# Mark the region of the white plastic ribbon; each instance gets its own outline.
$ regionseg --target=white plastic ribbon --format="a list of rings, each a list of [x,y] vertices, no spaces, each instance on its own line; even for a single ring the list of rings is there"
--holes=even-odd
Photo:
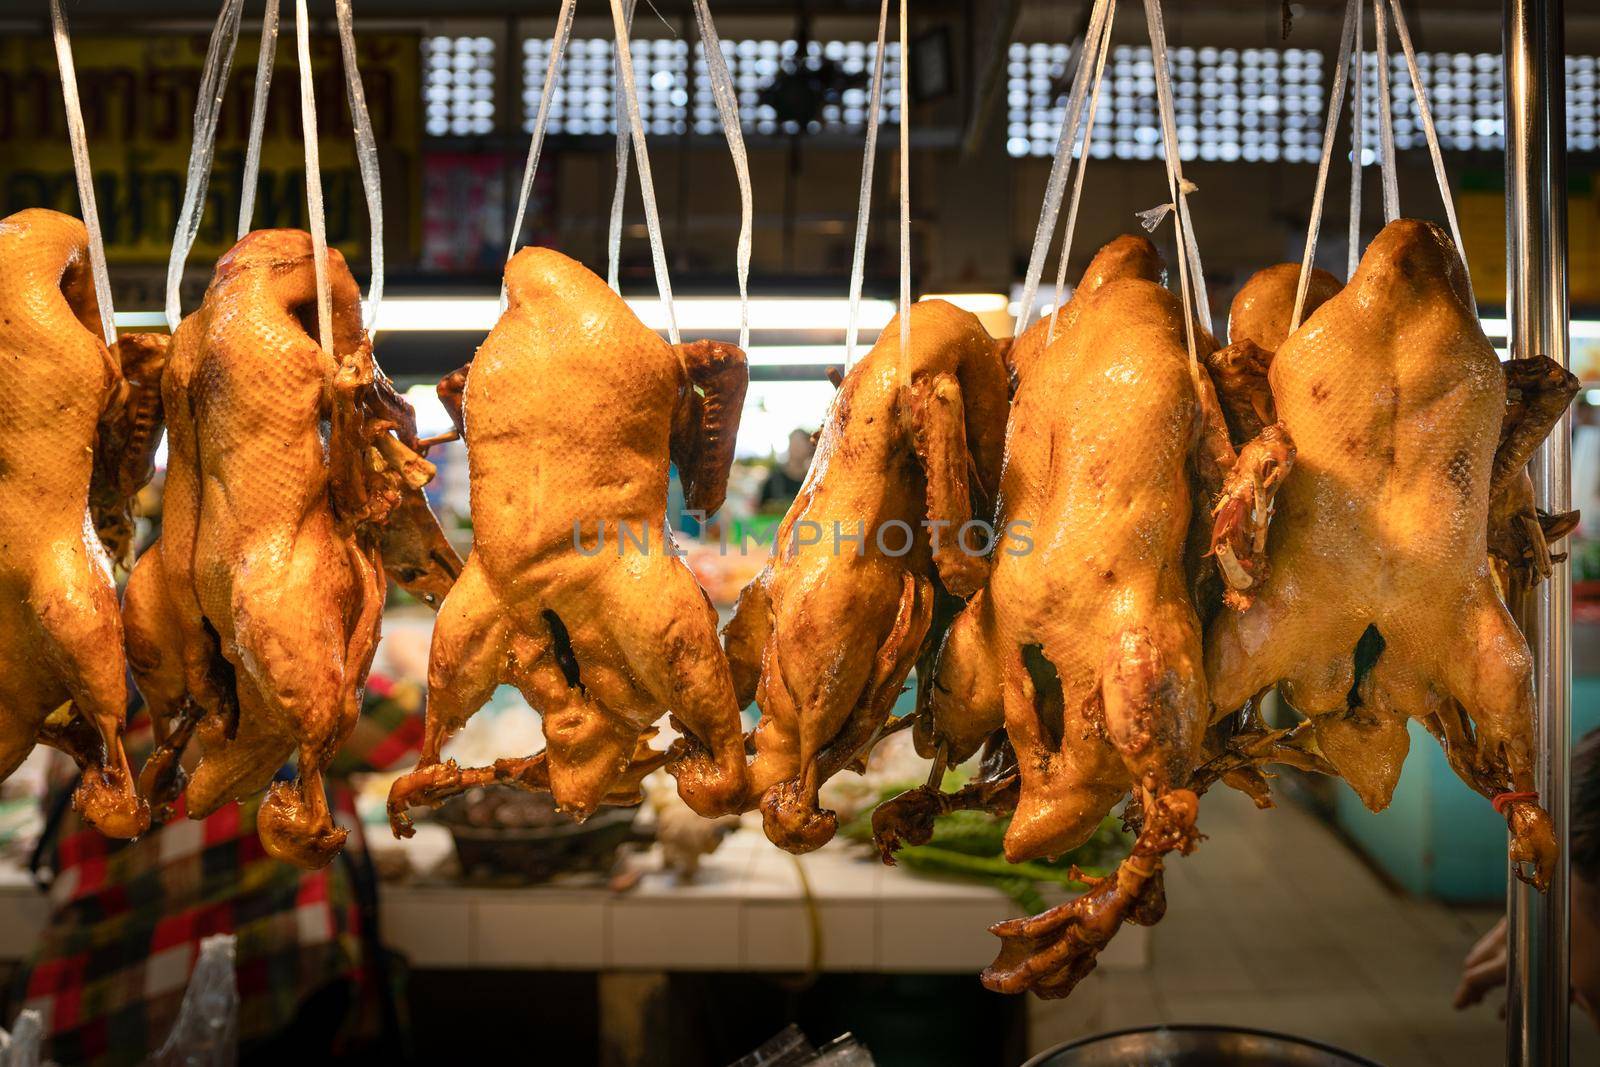
[[[640,111],[627,27],[622,10],[622,0],[610,0],[617,43],[617,57],[627,95],[628,118],[632,131],[633,145],[659,295],[667,317],[669,342],[676,346],[681,340],[676,318],[651,168]]]
[[[548,123],[549,115],[557,86],[561,62],[570,36],[575,0],[562,0],[541,98],[530,141],[530,147],[524,170],[515,217],[510,236],[507,257],[508,262],[517,252],[530,196]],[[499,303],[503,311],[507,303],[507,291],[503,277]]]
[[[198,90],[194,119],[194,126],[183,201],[179,213],[169,260],[166,281],[166,318],[170,330],[175,331],[181,321],[181,283],[185,262],[196,238],[203,213],[215,144],[217,122],[238,36],[243,0],[224,0],[211,36]]]
[[[1198,376],[1197,324],[1209,333],[1212,329],[1208,298],[1202,268],[1187,201],[1189,193],[1183,176],[1175,117],[1166,38],[1160,0],[1143,0],[1151,44],[1169,190],[1175,205],[1179,274],[1185,312],[1187,341],[1192,375]]]
[[[305,0],[296,0],[296,31],[309,229],[312,237],[315,277],[316,283],[319,344],[325,353],[333,355],[331,291],[328,273],[325,210],[320,173],[320,163],[314,93],[314,84],[309,45],[309,20]]]
[[[1055,287],[1054,307],[1058,310],[1063,305],[1066,286],[1066,275],[1091,145],[1106,59],[1110,51],[1110,37],[1115,15],[1115,0],[1111,0],[1103,34],[1096,44],[1096,52],[1093,56],[1095,68],[1080,152],[1059,255]],[[1047,331],[1047,342],[1053,342],[1058,318],[1052,314]],[[1086,35],[1085,48],[1079,63],[1091,63],[1091,53],[1087,50],[1090,43]]]
[[[279,26],[279,0],[266,0],[262,21],[261,37],[243,179],[237,238],[242,239],[251,231],[259,173],[266,114],[276,50]]]
[[[617,123],[616,146],[616,177],[610,216],[608,238],[608,286],[620,294],[620,256],[630,150],[630,130],[622,120],[627,107],[620,69],[620,60],[613,59],[614,111]],[[637,0],[625,0],[625,25],[629,35]]]
[[[899,362],[899,376],[902,386],[909,385],[911,291],[910,286],[910,208],[909,189],[910,175],[909,154],[910,96],[908,74],[911,68],[909,49],[907,0],[899,0],[899,40],[900,46],[898,87],[900,104],[899,141],[899,203],[900,225],[899,331],[900,335]]]
[[[1374,0],[1374,14],[1377,49],[1376,53],[1380,124],[1380,157],[1385,223],[1395,221],[1400,216],[1395,145],[1393,125],[1387,26],[1384,10],[1384,0]],[[1353,265],[1349,275],[1353,277],[1355,269]]]
[[[1421,122],[1428,145],[1441,197],[1454,241],[1464,270],[1471,279],[1452,194],[1442,158],[1442,154],[1406,21],[1398,0],[1390,0],[1396,30],[1405,55]]]
[[[91,274],[99,310],[103,339],[108,348],[114,346],[117,338],[111,292],[84,125],[67,23],[59,0],[51,0],[52,31],[62,87],[66,120],[82,214],[87,234]]]
[[[1357,15],[1351,60],[1350,86],[1352,115],[1351,142],[1351,174],[1349,202],[1347,278],[1353,277],[1360,258],[1361,236],[1362,172],[1365,134],[1362,95],[1364,67],[1363,20]]]
[[[369,217],[369,254],[370,274],[368,290],[364,306],[364,325],[371,330],[383,297],[385,271],[383,215],[380,168],[374,132],[359,71],[354,32],[351,0],[335,0],[335,11],[346,83],[347,101],[351,116],[358,167],[362,180]]]
[[[1036,231],[1024,284],[1022,300],[1014,332],[1017,337],[1025,331],[1031,319],[1044,266],[1055,231],[1078,130],[1091,67],[1087,61],[1080,60],[1073,81]],[[1096,0],[1084,38],[1085,58],[1092,42],[1100,39],[1111,12],[1111,0]]]
[[[1320,226],[1325,192],[1336,131],[1344,97],[1356,22],[1360,16],[1359,0],[1347,0],[1345,16],[1341,33],[1340,49],[1334,68],[1334,77],[1307,233],[1290,329],[1291,333],[1300,326]]]
[[[708,77],[734,167],[740,192],[741,224],[736,255],[736,266],[741,305],[739,347],[747,350],[749,340],[748,281],[753,239],[753,197],[747,153],[743,139],[736,89],[706,0],[695,0],[695,10]],[[630,16],[634,0],[627,0]],[[903,100],[902,114],[904,126],[905,104]],[[619,189],[622,172],[619,168]]]
[[[858,317],[860,298],[863,283],[872,187],[882,100],[889,0],[881,0],[874,64],[870,83],[868,117],[861,182],[858,200],[858,213],[853,252],[848,304],[845,365],[847,370],[853,365],[858,335]]]

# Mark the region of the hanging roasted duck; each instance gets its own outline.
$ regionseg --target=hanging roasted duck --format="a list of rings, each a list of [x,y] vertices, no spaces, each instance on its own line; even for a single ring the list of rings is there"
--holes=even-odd
[[[181,789],[190,817],[203,817],[224,804],[271,786],[259,816],[258,832],[269,854],[306,868],[322,866],[335,856],[346,834],[331,819],[321,774],[353,726],[378,633],[389,569],[426,599],[447,588],[460,565],[419,493],[433,469],[418,453],[412,412],[373,365],[370,343],[361,327],[359,292],[340,254],[329,252],[333,351],[325,352],[315,338],[317,292],[310,236],[300,231],[272,230],[250,233],[219,261],[201,308],[185,319],[175,333],[162,391],[170,441],[162,535],[134,568],[124,606],[130,661],[152,714],[158,745],[140,776],[145,792],[165,810]],[[178,760],[192,739],[200,756],[186,785]],[[291,755],[297,756],[297,778],[273,781]]]
[[[1201,657],[1201,625],[1192,598],[1191,568],[1210,565],[1190,549],[1192,525],[1211,533],[1209,502],[1235,487],[1241,508],[1217,510],[1216,521],[1246,524],[1271,517],[1271,498],[1294,456],[1282,432],[1236,456],[1204,368],[1190,360],[1181,305],[1161,283],[1160,260],[1147,240],[1125,236],[1100,251],[1060,318],[1055,339],[1023,361],[1008,427],[998,526],[1009,536],[995,551],[991,579],[954,622],[942,646],[917,741],[924,753],[959,762],[987,743],[986,776],[956,795],[921,788],[879,807],[873,826],[887,855],[902,841],[926,841],[934,815],[963,806],[1013,812],[1004,847],[1012,862],[1064,853],[1085,841],[1123,796],[1134,795],[1125,816],[1140,832],[1130,857],[1082,896],[1040,915],[995,926],[1003,949],[982,980],[998,991],[1064,996],[1094,967],[1096,956],[1123,922],[1153,923],[1164,909],[1160,874],[1164,854],[1194,847],[1199,783],[1193,781],[1211,711]]]
[[[1272,358],[1290,332],[1300,271],[1300,264],[1284,263],[1262,269],[1250,277],[1230,305],[1229,344],[1205,358],[1235,444],[1243,444],[1277,421],[1267,377]],[[1308,316],[1340,290],[1341,284],[1329,272],[1313,267],[1301,317]]]
[[[125,336],[108,352],[91,275],[85,226],[77,219],[47,210],[31,208],[0,220],[0,386],[9,398],[9,420],[0,450],[0,698],[0,780],[15,770],[37,742],[71,754],[82,771],[72,802],[85,818],[109,836],[132,837],[146,829],[151,815],[137,794],[122,742],[127,695],[122,626],[111,572],[112,556],[125,563],[132,545],[131,499],[149,478],[159,437],[159,407],[152,410],[150,385],[160,377],[166,339],[147,335]]]
[[[561,809],[583,818],[602,803],[638,803],[640,778],[664,764],[690,807],[707,817],[740,810],[747,789],[743,737],[728,666],[717,641],[715,611],[678,554],[665,520],[669,461],[678,466],[688,508],[714,512],[722,503],[747,379],[745,356],[735,346],[705,341],[671,347],[641,323],[620,297],[580,264],[554,251],[530,247],[507,265],[508,307],[469,367],[440,384],[447,405],[459,398],[470,467],[474,545],[460,579],[444,601],[433,636],[426,724],[420,765],[392,788],[388,809],[397,833],[409,834],[408,807],[436,803],[475,784],[550,790]],[[544,719],[545,751],[472,769],[440,760],[441,748],[501,683],[515,684]],[[668,711],[682,735],[665,753],[652,750],[653,724]]]
[[[987,578],[988,527],[999,479],[1008,388],[998,346],[974,316],[936,299],[911,306],[910,353],[902,369],[898,317],[885,327],[874,347],[845,377],[830,409],[808,477],[779,527],[772,559],[744,591],[723,635],[739,700],[757,700],[763,715],[753,735],[750,804],[759,805],[768,838],[791,852],[809,852],[834,836],[836,817],[818,806],[818,790],[829,777],[863,756],[890,721],[891,708],[929,635],[939,593],[969,597]],[[985,528],[967,526],[976,517]]]
[[[1545,886],[1556,854],[1550,822],[1533,790],[1532,671],[1528,645],[1502,601],[1490,560],[1491,506],[1565,409],[1576,383],[1546,359],[1519,360],[1502,367],[1479,325],[1462,263],[1447,235],[1431,224],[1403,219],[1389,224],[1369,246],[1351,283],[1322,305],[1278,350],[1269,370],[1275,408],[1300,448],[1297,469],[1282,491],[1271,540],[1272,571],[1247,612],[1221,615],[1207,633],[1207,671],[1217,712],[1231,713],[1274,684],[1310,723],[1315,748],[1375,812],[1388,805],[1409,746],[1407,719],[1417,718],[1439,739],[1455,771],[1504,815],[1512,833],[1511,855],[1524,879]],[[1523,530],[1544,537],[1528,497]]]

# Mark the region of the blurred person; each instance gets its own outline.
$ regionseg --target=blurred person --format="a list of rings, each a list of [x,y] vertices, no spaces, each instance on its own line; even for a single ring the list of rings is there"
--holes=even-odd
[[[757,512],[782,514],[786,511],[802,487],[816,449],[814,435],[803,428],[795,428],[789,435],[787,450],[783,458],[770,469],[756,499]]]
[[[1570,858],[1570,989],[1572,998],[1600,1028],[1600,728],[1585,735],[1575,747],[1571,763]],[[1458,1010],[1480,1003],[1488,993],[1507,982],[1508,956],[1508,923],[1505,916],[1475,944],[1464,961],[1462,977],[1453,1001]]]

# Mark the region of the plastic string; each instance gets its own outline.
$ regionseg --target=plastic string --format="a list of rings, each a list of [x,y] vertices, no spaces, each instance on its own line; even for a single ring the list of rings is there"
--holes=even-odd
[[[629,128],[619,120],[627,108],[620,70],[620,60],[613,59],[614,113],[618,117],[616,141],[616,177],[610,216],[608,239],[608,284],[613,291],[620,293],[619,268],[630,149]],[[630,35],[636,0],[625,0],[625,25]]]
[[[211,36],[198,90],[194,119],[194,128],[184,194],[178,217],[166,278],[166,318],[170,330],[175,331],[181,321],[180,289],[184,265],[196,238],[201,220],[214,150],[217,122],[238,36],[243,0],[225,0]]]
[[[632,131],[633,145],[659,295],[667,316],[669,342],[676,346],[680,342],[651,169],[639,105],[627,26],[623,16],[622,0],[610,0],[617,43],[617,57],[627,95],[628,117]],[[570,6],[570,0],[564,0],[564,11]]]
[[[899,0],[898,23],[900,48],[898,89],[900,106],[899,139],[899,198],[900,230],[899,329],[900,337],[899,360],[900,380],[903,385],[909,384],[910,336],[910,211],[909,188],[910,176],[909,155],[910,95],[907,74],[910,69],[907,0]]]
[[[1334,68],[1335,72],[1308,228],[1290,328],[1291,334],[1301,322],[1320,223],[1335,134],[1341,111],[1354,35],[1354,26],[1360,12],[1359,0],[1348,0],[1341,34],[1340,49]]]
[[[1175,206],[1180,284],[1184,303],[1187,341],[1191,374],[1198,375],[1197,323],[1209,332],[1211,328],[1208,302],[1200,260],[1187,202],[1189,192],[1183,176],[1177,132],[1163,18],[1159,0],[1143,0],[1151,43],[1169,189]]]
[[[1110,40],[1115,11],[1115,0],[1110,0],[1108,17],[1094,56],[1095,70],[1088,106],[1088,110],[1060,253],[1056,278],[1054,306],[1058,311],[1063,304],[1066,285],[1066,275],[1089,155],[1106,59],[1110,51]],[[1057,316],[1052,314],[1048,327],[1047,342],[1053,342],[1057,324]],[[1090,62],[1090,53],[1086,50],[1079,62],[1086,63]]]
[[[881,4],[872,77],[869,92],[868,123],[866,135],[849,293],[845,367],[853,366],[858,335],[858,312],[864,276],[865,258],[877,140],[879,130],[885,57],[889,0],[882,0]]]
[[[331,293],[327,267],[328,252],[326,238],[325,213],[321,180],[313,79],[309,43],[309,20],[305,0],[296,0],[296,30],[302,122],[306,171],[306,189],[309,225],[312,238],[317,300],[319,341],[324,353],[333,354]]]
[[[251,231],[271,78],[275,59],[279,26],[279,0],[266,0],[262,21],[260,52],[258,58],[250,127],[245,162],[237,238],[242,239]]]
[[[1363,20],[1358,16],[1355,26],[1351,64],[1351,99],[1352,117],[1351,140],[1351,174],[1349,208],[1347,278],[1354,276],[1360,258],[1361,230],[1362,174],[1365,132],[1362,96],[1364,65]],[[1381,40],[1381,21],[1378,22]]]
[[[380,168],[375,137],[358,65],[351,0],[335,0],[335,10],[346,83],[348,106],[351,114],[357,160],[369,215],[369,245],[370,279],[364,309],[364,326],[371,330],[383,297],[385,272],[383,215]]]
[[[1396,30],[1405,55],[1421,121],[1431,156],[1442,200],[1458,255],[1470,281],[1470,274],[1452,194],[1444,165],[1440,146],[1406,22],[1398,0],[1390,0]]]
[[[1024,332],[1031,320],[1044,265],[1055,231],[1082,112],[1090,72],[1087,51],[1091,42],[1099,39],[1109,18],[1110,0],[1096,0],[1085,35],[1085,58],[1081,59],[1075,73],[1033,244],[1017,321],[1014,332],[1017,337]]]
[[[507,253],[508,263],[520,246],[520,237],[546,131],[562,59],[570,36],[575,0],[562,0],[552,44],[552,48],[519,193],[519,197]],[[503,312],[507,304],[507,290],[503,277],[499,304]]]
[[[749,341],[748,280],[752,248],[753,198],[747,153],[742,135],[737,94],[711,15],[707,0],[695,0],[695,10],[711,88],[735,169],[741,200],[741,225],[736,256],[736,265],[741,304],[739,347],[747,350]],[[633,0],[627,0],[631,16]],[[903,100],[902,115],[906,114]]]
[[[65,113],[83,219],[87,233],[91,275],[96,294],[104,341],[108,348],[115,345],[117,337],[111,293],[86,137],[67,23],[59,0],[51,0],[52,31],[62,86]]]
[[[1385,223],[1395,221],[1400,215],[1390,81],[1387,22],[1384,10],[1384,0],[1374,0],[1375,31],[1377,39],[1377,64],[1380,113],[1380,138],[1381,168]],[[1355,275],[1353,265],[1349,276]]]

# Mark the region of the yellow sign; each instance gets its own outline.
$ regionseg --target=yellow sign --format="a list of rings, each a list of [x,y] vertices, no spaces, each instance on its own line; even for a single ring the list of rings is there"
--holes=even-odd
[[[1476,295],[1481,304],[1504,305],[1507,291],[1505,198],[1502,191],[1469,190],[1459,194],[1456,203]],[[1570,301],[1575,307],[1600,303],[1600,199],[1595,190],[1576,183],[1569,190],[1567,201],[1568,244],[1568,278]]]
[[[196,98],[208,40],[202,35],[87,37],[74,39],[74,52],[100,216],[109,257],[120,262],[161,262],[168,256],[186,176]],[[8,35],[0,43],[0,216],[28,207],[47,206],[76,216],[79,210],[55,57],[49,38]],[[379,148],[387,215],[404,224],[390,227],[415,255],[420,213],[420,48],[415,35],[371,34],[358,37],[358,62]],[[351,258],[365,259],[368,228],[337,39],[324,36],[311,41],[329,241]],[[254,227],[306,227],[306,210],[298,77],[290,32],[280,39],[266,122]],[[259,38],[241,37],[218,125],[217,146],[204,215],[191,263],[214,259],[231,247],[236,232]]]

